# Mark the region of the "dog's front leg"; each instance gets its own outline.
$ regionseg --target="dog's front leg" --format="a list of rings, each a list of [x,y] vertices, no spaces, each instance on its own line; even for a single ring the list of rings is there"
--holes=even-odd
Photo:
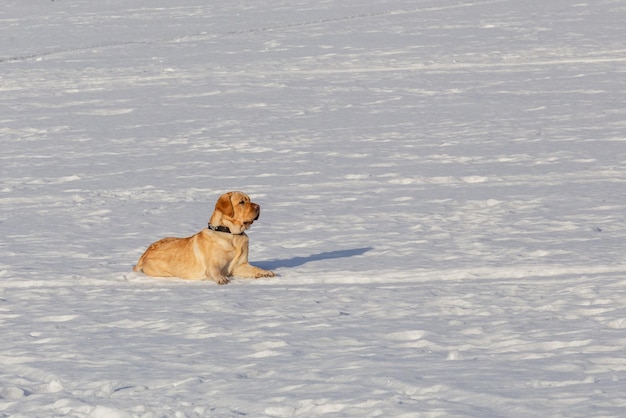
[[[237,277],[248,278],[275,277],[275,273],[271,271],[265,270],[258,267],[252,265],[246,262],[236,266],[232,274]]]
[[[212,267],[207,268],[206,273],[205,273],[208,279],[210,279],[214,281],[219,285],[224,285],[229,283],[230,279],[223,274],[222,275],[221,269],[218,268],[214,266],[210,266]]]

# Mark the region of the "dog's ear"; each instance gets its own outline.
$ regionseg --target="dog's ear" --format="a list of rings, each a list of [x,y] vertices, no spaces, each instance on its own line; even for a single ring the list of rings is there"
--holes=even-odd
[[[218,200],[215,207],[215,211],[219,211],[225,216],[231,218],[234,216],[234,209],[233,205],[231,201],[232,192],[228,192],[230,193],[223,194]]]

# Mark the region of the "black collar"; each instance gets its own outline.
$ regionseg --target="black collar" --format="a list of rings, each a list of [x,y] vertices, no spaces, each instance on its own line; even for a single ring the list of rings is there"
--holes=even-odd
[[[214,226],[210,224],[208,224],[208,229],[214,231],[219,232],[232,234],[231,232],[229,228],[225,226]],[[235,234],[233,234],[233,235],[237,235]]]

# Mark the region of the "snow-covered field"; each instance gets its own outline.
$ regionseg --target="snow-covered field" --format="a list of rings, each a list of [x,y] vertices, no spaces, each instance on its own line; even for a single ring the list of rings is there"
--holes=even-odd
[[[0,416],[21,417],[264,417],[318,416],[357,417],[619,417],[626,413],[626,1],[510,0],[294,0],[287,1],[125,0],[4,0],[0,18]],[[227,190],[243,190],[262,206],[262,216],[250,231],[252,263],[278,272],[279,278],[235,281],[228,285],[149,278],[130,270],[148,244],[167,235],[188,236],[205,227],[217,197]]]

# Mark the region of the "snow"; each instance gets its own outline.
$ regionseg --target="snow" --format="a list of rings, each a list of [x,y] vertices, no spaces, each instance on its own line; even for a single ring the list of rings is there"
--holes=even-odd
[[[623,1],[445,0],[207,2],[202,0],[8,1],[0,12],[0,327],[0,415],[15,417],[234,417],[238,416],[471,417],[614,417],[626,415],[626,228],[624,198],[626,178],[626,5]],[[229,190],[245,190],[263,209],[250,233],[252,263],[278,272],[277,279],[235,280],[229,285],[150,278],[130,270],[149,243],[166,236],[188,236],[205,227],[218,195]]]

